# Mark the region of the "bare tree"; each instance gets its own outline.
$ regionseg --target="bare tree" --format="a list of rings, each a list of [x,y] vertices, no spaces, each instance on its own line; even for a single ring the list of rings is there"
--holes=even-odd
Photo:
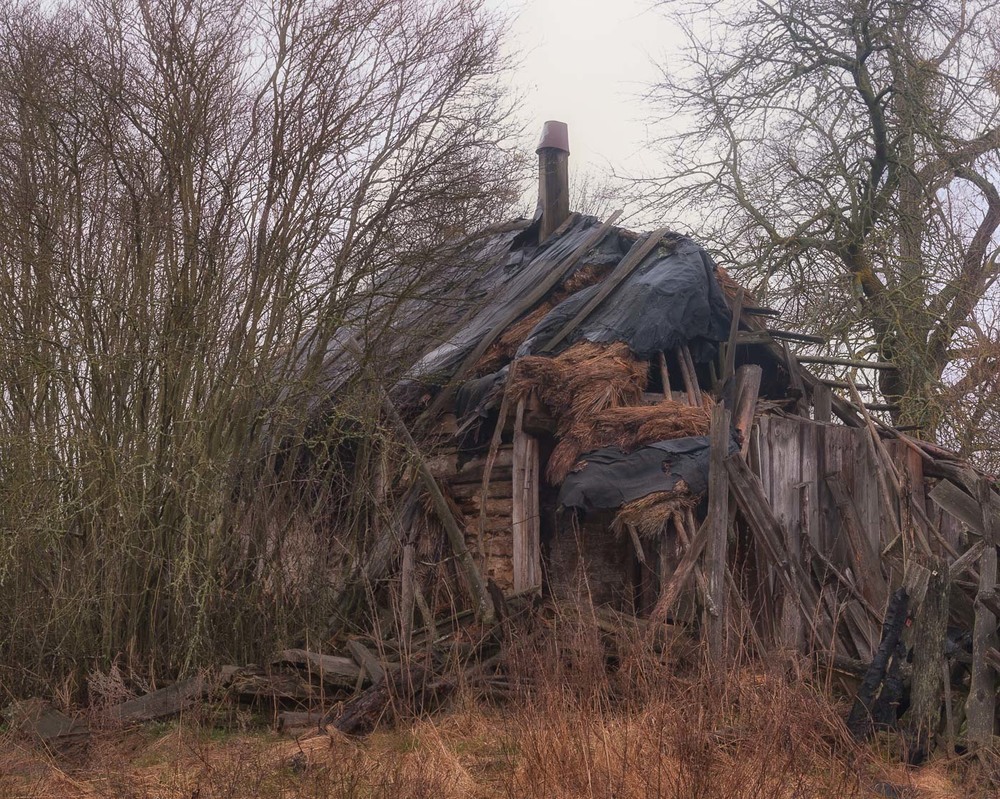
[[[124,655],[135,668],[176,671],[213,657],[250,657],[270,641],[326,623],[324,559],[308,574],[300,554],[336,547],[315,537],[292,548],[296,524],[317,536],[321,492],[299,492],[282,517],[256,500],[281,481],[240,492],[233,484],[262,425],[296,409],[262,402],[288,395],[289,382],[316,379],[295,359],[296,343],[308,330],[321,350],[343,324],[362,325],[373,306],[383,320],[425,284],[446,241],[503,217],[519,197],[519,166],[510,152],[511,118],[500,89],[502,23],[477,0],[278,0],[237,4],[218,0],[90,0],[56,5],[4,2],[0,10],[0,440],[0,676],[9,687]],[[339,430],[378,425],[355,409]]]
[[[701,237],[710,239],[739,274],[803,326],[825,334],[835,349],[894,363],[897,369],[881,373],[879,386],[886,399],[901,406],[896,419],[966,444],[977,415],[976,400],[996,371],[996,344],[990,332],[998,272],[996,232],[1000,223],[1000,96],[996,3],[958,0],[757,0],[748,9],[738,4],[710,2],[670,9],[688,37],[684,61],[666,65],[655,94],[666,112],[660,123],[677,132],[664,135],[665,175],[646,184],[647,196],[663,208],[694,210]]]

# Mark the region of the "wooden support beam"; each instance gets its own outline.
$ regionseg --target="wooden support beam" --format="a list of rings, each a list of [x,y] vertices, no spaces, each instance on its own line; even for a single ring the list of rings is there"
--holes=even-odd
[[[652,232],[634,243],[628,253],[616,267],[614,271],[600,284],[600,288],[585,306],[568,322],[541,348],[539,352],[550,352],[568,336],[623,282],[630,276],[661,241],[670,229],[665,227]]]
[[[729,481],[725,465],[731,433],[731,413],[720,403],[713,407],[711,416],[708,499],[709,505],[708,518],[712,519],[705,556],[705,569],[708,580],[708,592],[719,614],[708,619],[708,643],[710,658],[717,664],[724,654],[724,634],[727,621],[725,579],[728,546],[729,492]]]
[[[669,579],[664,584],[659,597],[650,616],[651,620],[659,622],[665,622],[674,605],[679,598],[684,587],[694,572],[698,559],[708,541],[711,531],[709,515],[702,523],[698,530],[692,537],[689,545],[680,562],[674,570]]]
[[[996,716],[997,673],[991,666],[986,653],[998,647],[997,624],[997,615],[981,600],[997,590],[997,528],[991,509],[992,492],[987,478],[981,478],[978,488],[978,502],[981,508],[983,539],[986,545],[980,559],[980,578],[975,613],[973,636],[973,657],[969,695],[966,705],[968,739],[971,746],[980,750],[993,748]]]
[[[725,363],[719,380],[724,384],[727,379],[735,374],[735,362],[737,339],[743,307],[745,288],[741,285],[737,291],[735,298],[730,310],[732,315],[729,335],[725,351]]]
[[[663,387],[663,397],[667,399],[671,398],[670,378],[667,366],[665,353],[661,351],[657,353],[661,380]]]
[[[832,422],[832,392],[829,386],[825,384],[825,380],[821,382],[813,387],[813,417],[815,421],[826,423]]]
[[[512,513],[513,548],[513,585],[515,593],[541,585],[539,489],[539,447],[538,440],[524,431],[523,426],[525,403],[523,398],[517,405],[513,438],[513,490]]]
[[[689,404],[695,407],[702,407],[703,403],[694,362],[686,341],[677,348],[678,357],[685,385],[685,389],[688,395]]]
[[[924,600],[915,613],[910,644],[913,652],[913,667],[911,681],[911,695],[910,724],[916,734],[917,747],[928,753],[933,743],[933,737],[939,725],[945,661],[946,629],[948,620],[950,583],[949,572],[943,563],[937,563],[930,573]]]
[[[894,364],[887,362],[874,362],[862,360],[827,356],[819,356],[799,355],[798,362],[805,364],[815,364],[838,365],[863,368],[881,369],[888,370],[897,368]]]
[[[741,454],[745,459],[748,451],[750,439],[750,432],[753,425],[756,407],[762,376],[762,368],[756,364],[740,366],[736,374],[732,423],[741,438]]]

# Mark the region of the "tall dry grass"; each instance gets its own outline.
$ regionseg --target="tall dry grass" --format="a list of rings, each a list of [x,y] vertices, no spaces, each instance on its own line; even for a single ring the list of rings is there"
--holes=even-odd
[[[586,796],[607,799],[844,799],[898,795],[919,799],[953,799],[990,796],[990,789],[962,765],[940,761],[916,770],[893,764],[879,745],[858,744],[845,732],[843,708],[784,664],[745,663],[726,668],[704,662],[701,649],[680,639],[656,651],[639,639],[617,636],[615,645],[586,617],[560,617],[533,630],[520,630],[508,654],[508,689],[502,702],[481,683],[464,685],[446,709],[431,716],[400,717],[363,739],[313,732],[295,740],[247,730],[221,731],[191,719],[155,729],[106,737],[95,743],[86,761],[57,761],[5,740],[0,751],[0,797],[233,797],[445,799],[567,799]]]

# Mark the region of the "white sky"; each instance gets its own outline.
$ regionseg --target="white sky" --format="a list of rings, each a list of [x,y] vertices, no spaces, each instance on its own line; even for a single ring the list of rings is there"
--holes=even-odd
[[[492,0],[498,7],[514,14],[511,45],[522,54],[521,65],[514,77],[515,90],[524,95],[523,114],[530,135],[536,140],[546,119],[564,120],[569,126],[572,171],[579,175],[589,172],[603,173],[612,167],[618,172],[642,173],[655,164],[655,158],[643,152],[647,137],[643,91],[658,75],[653,59],[660,63],[679,42],[676,31],[653,6],[653,0]]]

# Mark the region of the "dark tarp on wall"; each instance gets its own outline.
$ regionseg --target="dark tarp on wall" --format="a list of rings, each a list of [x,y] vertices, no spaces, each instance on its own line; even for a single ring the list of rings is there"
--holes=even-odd
[[[683,479],[692,495],[707,492],[709,465],[709,436],[694,436],[664,441],[644,446],[628,454],[615,447],[603,448],[581,455],[580,461],[587,464],[578,471],[572,472],[564,479],[557,501],[561,507],[579,509],[587,512],[602,509],[616,509],[625,503],[655,492],[670,491]],[[736,452],[739,448],[734,435],[730,437],[729,452]]]

